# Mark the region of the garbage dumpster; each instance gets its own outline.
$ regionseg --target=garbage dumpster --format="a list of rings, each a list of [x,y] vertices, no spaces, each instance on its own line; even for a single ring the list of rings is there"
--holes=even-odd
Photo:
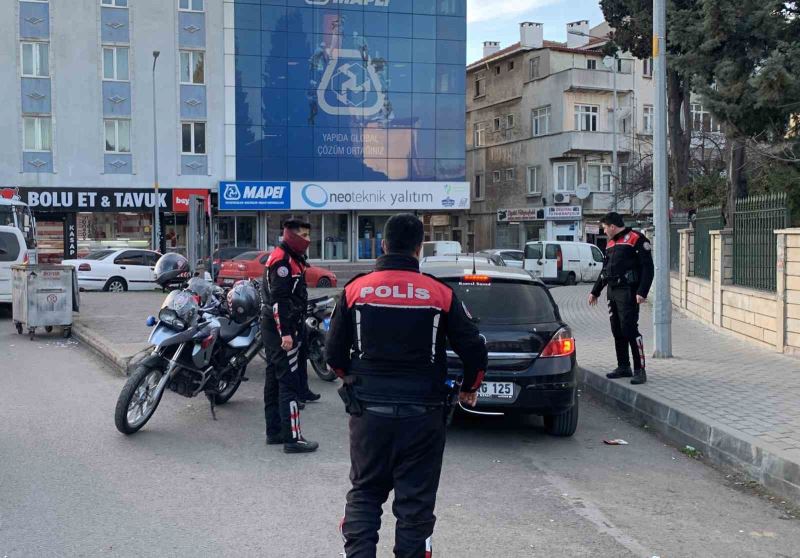
[[[21,334],[26,327],[32,340],[37,327],[43,327],[50,333],[55,325],[63,328],[63,338],[71,336],[72,314],[77,304],[75,289],[74,268],[70,266],[50,265],[21,265],[12,267],[12,318],[18,333]]]

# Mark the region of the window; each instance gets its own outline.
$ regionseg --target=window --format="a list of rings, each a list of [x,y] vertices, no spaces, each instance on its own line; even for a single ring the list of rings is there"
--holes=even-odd
[[[22,77],[49,77],[49,47],[47,43],[21,43],[22,73]]]
[[[530,79],[535,79],[540,77],[540,57],[534,57],[529,62],[529,75]]]
[[[506,128],[510,129],[514,127],[515,123],[515,119],[513,114],[506,116]]]
[[[0,262],[16,262],[22,248],[21,244],[16,234],[9,232],[0,232]]]
[[[594,261],[599,263],[603,263],[604,261],[604,256],[600,249],[599,248],[595,246],[591,246],[591,250]]]
[[[474,199],[478,200],[483,199],[484,194],[483,187],[483,174],[476,174],[474,178]]]
[[[101,4],[105,6],[118,7],[127,7],[128,5],[128,0],[101,0]]]
[[[533,244],[527,244],[525,247],[525,259],[536,259],[534,260],[542,259],[542,253],[543,245],[540,243]]]
[[[130,153],[130,120],[105,119],[104,123],[105,127],[105,151],[109,153]]]
[[[501,171],[497,170],[499,171],[493,171],[493,183],[497,184],[498,183],[501,181]]]
[[[599,192],[611,192],[612,175],[612,165],[591,164],[587,166],[587,181],[592,191]]]
[[[533,135],[534,137],[546,135],[550,133],[549,129],[550,125],[551,107],[547,106],[532,110],[532,123]]]
[[[698,103],[693,103],[689,106],[691,107],[692,127],[693,131],[710,133],[711,132],[719,132],[721,128],[719,124],[715,122],[710,112],[706,111],[702,105]]]
[[[514,168],[504,169],[504,175],[505,181],[511,181],[515,179],[515,170]]]
[[[485,86],[485,76],[479,76],[475,78],[475,92],[474,97],[480,97],[486,95]]]
[[[496,75],[500,75],[501,71],[501,67],[499,64],[495,66],[495,73]]]
[[[474,144],[474,147],[481,147],[485,145],[485,123],[475,123],[474,126],[474,136],[473,140]]]
[[[554,165],[555,175],[555,188],[556,192],[574,192],[577,185],[577,163],[560,163]]]
[[[203,11],[204,7],[204,0],[180,0],[179,9],[185,11]]]
[[[592,70],[596,70],[597,68],[597,60],[595,59],[587,59],[587,69]]]
[[[187,154],[206,154],[205,122],[184,122],[182,125],[182,153]]]
[[[129,78],[129,49],[126,47],[103,47],[103,78],[106,80],[127,81]]]
[[[184,84],[204,84],[204,53],[201,51],[180,51],[180,81]]]
[[[500,117],[496,117],[495,119],[494,117],[494,131],[499,131],[501,128],[501,119]]]
[[[125,265],[142,266],[146,265],[144,254],[140,252],[130,251],[121,253],[114,261],[114,264],[119,265]]]
[[[653,134],[654,126],[654,107],[651,105],[644,105],[643,110],[643,133],[648,134]]]
[[[558,255],[561,250],[560,245],[556,244],[547,244],[545,248],[545,258],[551,260],[558,259]]]
[[[23,117],[24,151],[50,151],[52,147],[51,140],[52,136],[51,129],[51,117]]]
[[[653,58],[648,58],[643,60],[643,77],[653,77]]]
[[[575,105],[575,129],[579,131],[597,131],[599,107],[595,105]]]
[[[542,189],[540,167],[536,166],[531,166],[527,168],[527,190],[529,195],[539,195],[542,193]]]
[[[513,71],[515,66],[515,65],[514,61],[510,61],[509,63],[508,61],[508,71]]]

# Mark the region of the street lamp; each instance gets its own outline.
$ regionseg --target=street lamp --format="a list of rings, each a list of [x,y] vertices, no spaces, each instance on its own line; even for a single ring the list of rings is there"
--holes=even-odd
[[[152,84],[153,98],[153,128],[154,132],[153,136],[154,156],[154,193],[155,197],[154,202],[154,220],[152,240],[154,251],[159,251],[160,247],[160,214],[158,167],[157,113],[156,108],[156,84],[155,75],[156,65],[160,52],[153,50]]]
[[[653,317],[654,328],[655,358],[672,358],[672,338],[671,334],[672,316],[669,263],[670,241],[668,215],[669,198],[667,165],[668,161],[667,144],[666,42],[666,0],[653,0],[653,49],[655,94],[654,151],[653,155],[654,215],[656,250],[654,255],[656,288]]]

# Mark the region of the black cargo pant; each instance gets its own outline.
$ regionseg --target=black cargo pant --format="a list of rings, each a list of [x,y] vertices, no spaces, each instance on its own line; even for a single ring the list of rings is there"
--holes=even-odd
[[[643,339],[638,329],[639,311],[639,305],[636,300],[636,289],[630,286],[608,287],[608,300],[611,329],[614,338],[618,367],[631,367],[631,360],[629,354],[629,349],[633,359],[633,368],[637,370],[645,370],[645,361]]]
[[[302,345],[297,342],[290,351],[284,351],[281,347],[281,340],[274,323],[268,319],[262,319],[262,337],[267,357],[266,376],[264,388],[264,408],[267,436],[274,437],[283,434],[285,441],[296,440],[301,437],[299,408],[298,407],[299,396],[298,389],[300,383],[299,376],[300,361],[303,356]]]
[[[404,417],[379,416],[367,410],[360,416],[350,417],[351,489],[348,494],[342,529],[346,558],[375,558],[383,504],[387,499],[390,491],[394,490],[393,514],[397,517],[394,553],[399,558],[424,558],[434,529],[435,520],[434,509],[440,477],[445,441],[445,423],[442,409],[438,408],[416,416]]]

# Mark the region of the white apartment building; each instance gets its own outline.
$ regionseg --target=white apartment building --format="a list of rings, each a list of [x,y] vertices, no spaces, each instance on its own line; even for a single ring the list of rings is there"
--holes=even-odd
[[[587,20],[567,24],[568,43],[545,41],[543,25],[529,22],[520,24],[520,41],[501,51],[497,42],[484,43],[484,58],[467,66],[467,175],[472,187],[472,208],[467,218],[467,239],[469,248],[520,247],[527,241],[541,239],[584,240],[604,245],[604,238],[600,236],[599,217],[614,208],[632,223],[646,222],[652,214],[652,197],[649,191],[630,196],[625,186],[629,173],[647,163],[652,144],[654,90],[651,60],[640,60],[619,52],[614,72],[614,59],[604,59],[603,48],[610,27],[604,23],[591,29]],[[618,172],[613,168],[614,122],[615,117]],[[616,118],[613,109],[615,88],[617,100]]]

